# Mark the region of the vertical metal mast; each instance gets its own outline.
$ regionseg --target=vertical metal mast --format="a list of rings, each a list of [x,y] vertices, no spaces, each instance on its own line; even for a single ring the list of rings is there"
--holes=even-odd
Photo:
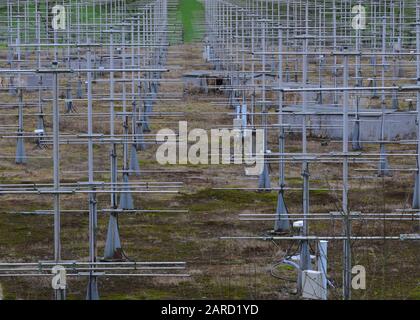
[[[91,191],[89,194],[89,259],[92,264],[96,263],[97,255],[97,242],[96,238],[97,222],[97,205],[95,189],[94,176],[93,149],[93,111],[92,88],[92,73],[90,70],[92,67],[91,47],[88,47],[87,52],[87,69],[89,70],[87,73],[87,85],[88,107],[88,184]],[[87,300],[98,300],[99,298],[97,278],[94,269],[93,264],[89,276],[87,294]],[[89,36],[86,43],[90,44]]]
[[[382,89],[381,100],[381,120],[380,143],[380,155],[379,172],[379,176],[385,176],[389,174],[386,154],[386,150],[384,142],[385,138],[385,116],[386,100],[385,91],[386,90]],[[387,25],[386,27],[387,20],[385,14],[382,19],[383,24],[382,33],[382,87],[385,87],[385,82],[386,60],[386,37]]]
[[[303,228],[302,232],[304,237],[307,237],[309,232],[308,220],[309,210],[309,166],[308,159],[303,159],[302,167],[303,187]],[[306,3],[305,9],[306,23],[306,28],[305,26],[306,33],[303,40],[303,70],[302,77],[303,75],[302,84],[304,88],[308,85],[308,53],[309,31],[309,5],[307,0]],[[309,270],[311,265],[311,260],[308,240],[301,241],[300,256],[300,269],[298,281],[298,292],[301,292],[302,288],[302,272],[305,270]],[[307,93],[305,90],[302,94],[302,108],[303,112],[302,119],[302,153],[303,157],[307,157],[308,150],[307,149],[307,114],[306,116],[308,102]]]
[[[349,93],[346,89],[343,92],[343,181],[342,204],[344,228],[344,233],[346,238],[343,242],[343,258],[344,262],[343,279],[343,298],[347,300],[351,299],[351,244],[350,240],[351,234],[351,226],[350,213],[348,209],[348,150],[349,138],[348,121],[349,123],[348,115]],[[348,54],[344,53],[343,87],[347,88],[349,84],[349,58]]]
[[[259,178],[259,183],[258,188],[262,190],[267,190],[271,188],[269,169],[269,166],[267,162],[268,138],[267,127],[268,122],[267,113],[266,83],[266,50],[267,52],[266,44],[267,46],[266,35],[267,21],[261,22],[261,27],[262,35],[261,33],[262,59],[262,85],[261,92],[262,90],[261,100],[261,110],[262,116],[261,122],[262,128],[264,132],[264,141],[262,153],[263,161],[263,170]]]
[[[53,168],[54,190],[54,259],[57,264],[61,261],[61,223],[60,200],[60,128],[59,124],[60,118],[59,101],[58,103],[59,95],[59,83],[58,70],[53,70],[58,68],[57,55],[55,51],[54,60],[52,63],[53,73]],[[55,290],[55,298],[60,299],[64,298],[62,290]],[[54,35],[54,44],[57,44],[57,39]]]
[[[18,94],[18,133],[16,155],[16,164],[26,164],[26,159],[24,141],[24,131],[23,120],[24,112],[23,91],[22,76],[20,72],[18,75],[18,80],[16,86]],[[20,70],[21,68],[22,58],[21,39],[20,16],[18,16],[17,23],[17,36],[16,40],[17,50],[17,69]]]
[[[417,175],[416,180],[417,184],[415,188],[415,192],[414,197],[417,197],[418,201],[420,201],[420,90],[418,90],[416,94],[417,128],[417,148],[416,153],[417,171]],[[420,86],[420,6],[417,0],[416,1],[416,69],[417,85]],[[417,226],[420,231],[420,220],[419,222],[419,226]],[[416,215],[419,215],[418,211]],[[414,209],[419,209],[418,207]]]
[[[278,116],[279,134],[278,138],[279,148],[279,188],[276,213],[276,219],[274,227],[274,232],[280,232],[289,230],[290,226],[287,209],[284,198],[285,178],[285,165],[284,161],[285,143],[285,135],[283,113],[283,102],[284,92],[280,90],[278,94]],[[283,83],[283,30],[280,24],[278,34],[278,85],[281,90]]]
[[[120,243],[118,231],[118,227],[117,198],[117,194],[116,189],[117,185],[117,151],[115,137],[115,91],[114,66],[114,31],[112,26],[109,27],[110,45],[109,50],[110,70],[111,68],[110,77],[110,107],[109,111],[110,115],[110,136],[111,144],[110,159],[111,181],[111,211],[109,220],[107,237],[104,256],[105,259],[121,259],[120,252]]]

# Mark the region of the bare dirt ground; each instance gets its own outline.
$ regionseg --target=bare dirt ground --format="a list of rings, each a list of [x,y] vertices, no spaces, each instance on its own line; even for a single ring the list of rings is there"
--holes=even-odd
[[[134,194],[136,207],[143,209],[166,209],[189,210],[185,213],[126,214],[119,218],[122,243],[127,256],[136,261],[187,261],[190,277],[180,279],[154,278],[100,278],[100,293],[102,299],[294,299],[296,272],[284,266],[276,269],[277,278],[270,275],[270,267],[289,249],[296,244],[285,242],[220,240],[220,236],[249,235],[261,235],[272,227],[270,222],[252,222],[240,221],[238,215],[242,213],[274,213],[277,197],[275,192],[264,193],[242,190],[221,190],[216,188],[255,188],[258,180],[245,176],[242,166],[231,165],[161,166],[155,160],[156,146],[151,146],[145,151],[139,152],[142,181],[180,181],[184,184],[178,195]],[[365,265],[367,269],[367,290],[354,292],[354,298],[420,298],[419,252],[417,243],[376,241],[353,243],[354,263]],[[52,217],[12,213],[52,208],[52,199],[47,196],[0,196],[0,261],[46,260],[52,258]],[[152,134],[164,127],[177,129],[179,120],[187,120],[190,129],[197,128],[209,129],[232,124],[232,116],[226,106],[226,96],[219,94],[183,94],[183,83],[166,82],[161,85],[160,97],[176,97],[171,100],[158,102],[154,111],[184,112],[182,117],[157,116],[152,118]],[[395,174],[392,178],[370,179],[374,174],[353,171],[349,204],[356,210],[375,212],[406,207],[410,200],[413,178],[407,173]],[[16,166],[13,161],[15,141],[1,139],[0,154],[11,158],[0,158],[0,182],[5,183],[51,181],[51,150],[35,150],[29,140],[26,144],[28,154],[42,158],[32,158],[26,166]],[[316,212],[336,211],[340,204],[341,191],[329,192],[323,189],[339,187],[340,165],[313,165],[311,179],[311,211]],[[63,259],[88,259],[88,218],[86,214],[63,214]],[[167,79],[179,79],[186,70],[210,68],[203,63],[199,43],[170,47]],[[51,299],[49,279],[0,279],[4,297],[8,299]],[[62,150],[62,181],[79,181],[85,177],[81,171],[86,170],[86,147],[63,145]],[[361,222],[353,224],[355,233],[376,235],[410,233],[414,223]],[[341,242],[331,242],[329,248],[330,276],[338,288],[331,290],[330,298],[340,298],[341,268]],[[86,286],[85,279],[70,279],[68,296],[71,300],[84,298]],[[297,188],[301,186],[300,163],[287,164],[287,186]],[[64,130],[77,132],[85,129],[85,117],[65,116],[61,125]],[[312,223],[311,230],[320,234],[341,234],[340,222]],[[289,212],[301,212],[301,190],[291,190],[285,194]],[[107,170],[109,149],[98,145],[95,149],[95,164],[98,170]],[[87,198],[80,196],[63,197],[62,208],[81,209],[87,207]],[[98,243],[101,251],[104,245],[108,217],[102,215],[99,220]],[[310,140],[310,149],[325,152],[338,148],[333,141],[326,145],[315,139]],[[288,152],[299,152],[299,137],[289,136],[286,148]],[[107,126],[98,118],[95,123],[95,132],[103,132]],[[108,196],[101,196],[97,207],[106,209],[109,201]],[[34,125],[34,117],[26,117],[25,128],[32,132]],[[106,103],[98,101],[94,110],[106,110]],[[97,174],[96,180],[110,178],[105,174]],[[12,118],[2,117],[1,124],[9,123]],[[85,111],[85,106],[80,101],[78,111]],[[272,185],[277,182],[272,174]],[[46,119],[50,129],[51,118]]]

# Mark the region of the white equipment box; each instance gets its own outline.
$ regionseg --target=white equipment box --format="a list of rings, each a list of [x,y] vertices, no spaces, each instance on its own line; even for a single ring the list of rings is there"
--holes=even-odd
[[[308,299],[314,299],[319,300],[323,299],[322,277],[322,273],[318,271],[308,270],[306,270],[302,272],[302,297]]]

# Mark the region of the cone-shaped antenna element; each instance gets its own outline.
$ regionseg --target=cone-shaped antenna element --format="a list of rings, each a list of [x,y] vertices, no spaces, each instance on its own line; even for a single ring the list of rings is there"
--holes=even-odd
[[[98,282],[96,276],[89,276],[88,287],[87,289],[86,300],[99,300]]]
[[[8,64],[12,64],[13,58],[14,57],[14,53],[12,48],[9,48],[8,54],[7,57],[7,62]]]
[[[385,145],[382,143],[380,147],[380,157],[379,170],[378,175],[381,176],[391,176],[391,173],[389,169],[388,159],[387,158]]]
[[[268,163],[264,160],[264,165],[263,170],[259,177],[259,183],[258,188],[261,189],[270,189],[271,187],[271,186]]]
[[[109,219],[107,235],[105,246],[104,255],[104,259],[109,260],[122,260],[122,254],[120,238],[119,233],[118,218],[116,214],[111,214]]]
[[[412,205],[412,209],[419,209],[420,207],[419,190],[419,173],[418,171],[415,175],[415,184],[414,188]]]
[[[140,168],[138,159],[137,154],[137,149],[135,144],[134,143],[131,147],[130,162],[129,167],[130,171],[134,173],[137,176],[141,175],[140,174]]]
[[[150,132],[149,119],[149,115],[151,114],[152,110],[152,105],[150,100],[148,98],[145,102],[144,107],[144,112],[142,116],[143,132]]]
[[[78,99],[82,99],[83,97],[83,91],[82,82],[80,78],[77,83],[77,88],[76,92],[77,96]]]
[[[120,199],[119,208],[125,210],[130,210],[134,209],[133,201],[132,197],[128,183],[129,182],[127,173],[124,173],[123,176],[123,180],[124,184],[123,191],[125,191],[121,193]]]
[[[27,161],[26,156],[25,150],[24,141],[23,137],[18,137],[17,141],[16,152],[16,158],[15,160],[16,164],[26,164]]]
[[[41,114],[39,115],[38,116],[36,128],[37,130],[41,130],[44,131],[45,129],[45,127],[44,116]]]
[[[274,229],[274,231],[278,232],[282,232],[287,231],[290,229],[290,222],[289,220],[287,206],[286,208],[284,197],[284,191],[280,190],[278,194],[277,208],[276,211],[276,219]]]
[[[360,139],[360,123],[359,119],[356,119],[352,132],[352,147],[353,151],[358,151],[362,150],[362,147]]]
[[[144,138],[143,127],[142,123],[138,123],[137,125],[136,136],[136,146],[137,150],[141,150],[142,151],[146,149],[146,145],[144,141]]]

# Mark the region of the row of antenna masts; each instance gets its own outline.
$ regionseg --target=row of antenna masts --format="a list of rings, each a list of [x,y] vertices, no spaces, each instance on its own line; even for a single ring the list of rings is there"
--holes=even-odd
[[[38,158],[27,155],[25,147],[29,141],[35,141],[37,147],[50,154],[49,149],[52,144],[53,183],[5,184],[0,185],[0,194],[16,194],[32,197],[51,194],[53,201],[53,210],[38,210],[37,213],[52,214],[54,218],[54,252],[52,260],[21,263],[0,263],[0,276],[21,277],[51,276],[51,270],[60,265],[71,276],[88,278],[86,299],[99,299],[98,277],[187,277],[181,272],[185,267],[185,262],[136,262],[127,257],[122,248],[118,225],[118,218],[120,214],[145,212],[134,207],[133,194],[160,193],[176,193],[181,186],[180,182],[141,182],[138,153],[154,143],[150,133],[150,120],[155,114],[153,110],[156,101],[172,99],[158,94],[163,74],[168,71],[165,67],[170,37],[174,38],[168,22],[168,9],[178,4],[170,0],[141,1],[111,0],[71,0],[65,1],[9,0],[2,7],[1,23],[7,39],[7,61],[3,60],[0,75],[2,82],[1,93],[4,99],[13,100],[9,103],[2,103],[2,118],[11,120],[16,114],[5,114],[5,110],[18,109],[18,125],[0,125],[1,138],[17,140],[15,162],[21,166]],[[68,213],[89,213],[89,257],[87,261],[68,260],[62,258],[61,227],[61,214]],[[59,149],[62,144],[87,146],[87,171],[78,171],[88,179],[67,183],[61,183],[62,168],[59,163],[63,156]],[[94,167],[94,157],[103,158],[104,154],[97,154],[95,145],[109,145],[109,176],[103,182],[95,179],[105,173]],[[98,212],[110,215],[103,257],[99,255],[97,242]],[[63,196],[87,195],[87,210],[62,210],[60,201]],[[60,121],[79,118],[86,129],[81,132],[64,132],[60,127]],[[60,282],[54,291],[55,299],[66,299],[66,285]],[[36,127],[34,131],[25,131],[24,117],[36,117]],[[98,208],[97,195],[109,194],[109,206]],[[95,132],[95,123],[104,123],[108,118],[108,128],[103,132]],[[99,112],[94,106],[109,106],[107,112]],[[51,119],[52,127],[48,127],[45,122],[46,117]],[[59,28],[53,28],[53,21],[58,22]]]
[[[225,71],[230,85],[225,87],[241,127],[263,128],[266,136],[263,155],[264,169],[259,179],[258,190],[275,190],[279,193],[276,213],[272,215],[241,215],[244,220],[271,220],[275,222],[274,233],[260,237],[224,237],[229,238],[297,241],[299,245],[298,263],[284,259],[299,270],[298,289],[302,292],[302,272],[313,268],[309,241],[319,241],[321,261],[317,265],[323,275],[321,286],[326,290],[328,285],[325,240],[343,241],[343,298],[351,298],[351,243],[355,240],[385,240],[418,239],[418,235],[352,235],[352,220],[373,221],[418,221],[420,193],[419,182],[419,140],[387,139],[387,116],[397,112],[402,95],[416,104],[416,111],[398,111],[399,115],[410,115],[419,123],[420,35],[418,1],[376,1],[366,4],[361,1],[232,1],[206,0],[206,57],[217,69]],[[87,299],[98,299],[97,278],[101,276],[187,276],[173,271],[185,268],[184,262],[133,262],[126,257],[122,249],[118,229],[118,214],[143,211],[134,209],[132,194],[176,192],[180,183],[128,181],[139,173],[137,153],[154,142],[148,134],[155,101],[172,99],[158,93],[165,67],[169,37],[168,8],[172,3],[164,0],[128,3],[124,1],[61,1],[66,10],[66,29],[57,31],[51,28],[54,3],[47,1],[8,1],[6,7],[8,44],[7,68],[0,69],[3,94],[13,97],[17,102],[3,105],[4,109],[18,108],[18,127],[6,125],[0,128],[2,138],[17,140],[15,160],[19,165],[35,159],[25,155],[25,141],[33,139],[40,149],[52,144],[54,184],[2,184],[0,190],[1,194],[52,195],[55,209],[42,212],[54,214],[54,259],[50,261],[0,264],[2,276],[49,276],[52,268],[61,265],[73,276],[88,276]],[[349,163],[364,164],[379,163],[378,176],[388,176],[394,171],[415,172],[415,183],[412,207],[385,213],[365,213],[349,211]],[[77,194],[88,194],[89,232],[89,261],[62,260],[61,251],[60,197]],[[309,202],[310,164],[325,164],[342,163],[343,175],[341,212],[311,213]],[[312,128],[309,119],[319,115],[343,117],[337,124],[322,127],[342,131],[342,150],[334,153],[309,152],[307,135]],[[74,183],[60,183],[60,144],[86,145],[88,150],[87,180]],[[286,163],[302,163],[303,215],[286,211]],[[94,176],[102,172],[94,169],[94,145],[110,145],[110,181],[95,181]],[[335,219],[343,222],[343,233],[320,236],[310,234],[309,222]],[[110,215],[103,260],[98,258],[96,236],[98,211]],[[60,119],[73,115],[77,104],[78,116],[86,118],[86,132],[64,134],[60,129]],[[364,116],[377,116],[380,120],[380,136],[374,141],[362,140]],[[354,29],[352,7],[361,4],[368,7],[369,23],[364,30]],[[302,152],[286,154],[286,132],[302,135]],[[389,168],[388,157],[407,157],[415,159],[415,168]],[[381,109],[359,109],[366,96],[379,96]],[[279,165],[279,186],[271,187],[269,166],[272,162]],[[414,153],[392,153],[386,148],[395,145],[416,145]],[[94,120],[110,119],[108,133],[94,133]],[[24,115],[37,118],[36,132],[24,132]],[[110,206],[99,211],[97,207],[97,194],[110,194]],[[269,152],[268,137],[277,132],[278,152]],[[109,83],[109,92],[93,95],[94,84]],[[282,234],[291,230],[291,221],[303,221],[298,235]],[[94,112],[93,104],[109,103],[109,112],[102,113]],[[379,153],[368,153],[363,146],[372,144],[379,145]],[[315,109],[326,104],[328,94],[332,96],[331,109]],[[122,146],[122,170],[118,170],[118,146]],[[400,71],[413,66],[416,74],[403,76]],[[299,96],[294,108],[286,107],[289,98]],[[291,115],[300,117],[300,125],[288,124]],[[57,299],[65,298],[65,289],[57,289],[54,294]],[[45,125],[44,118],[52,117],[52,131]],[[374,71],[365,79],[363,70],[368,68]],[[60,94],[60,83],[65,82],[64,94]],[[120,131],[115,127],[119,120],[123,124]],[[26,112],[30,108],[37,108],[37,113]],[[64,105],[65,113],[60,113],[60,105]],[[270,98],[270,93],[276,93],[277,99]],[[418,124],[415,135],[420,137]],[[35,100],[29,91],[37,93]]]
[[[299,245],[296,255],[286,257],[281,261],[298,269],[298,292],[303,293],[302,272],[313,269],[313,257],[318,257],[318,270],[321,274],[322,299],[327,299],[327,287],[331,284],[327,276],[327,241],[343,241],[343,264],[342,295],[344,299],[351,299],[352,262],[352,242],[358,240],[419,240],[419,234],[377,235],[353,235],[352,222],[358,220],[368,223],[378,221],[388,222],[411,221],[417,225],[419,220],[420,198],[419,177],[420,139],[420,2],[407,0],[393,1],[367,1],[249,0],[205,0],[206,32],[204,57],[224,74],[227,84],[224,88],[228,94],[228,103],[234,110],[234,127],[245,129],[263,129],[265,138],[264,148],[260,160],[265,162],[257,190],[278,192],[278,200],[275,214],[241,214],[241,220],[256,221],[274,221],[274,231],[262,236],[229,236],[222,239],[251,239],[296,241]],[[412,173],[414,188],[411,208],[403,208],[390,212],[354,212],[349,207],[350,178],[350,164],[370,166],[356,171],[377,171],[377,177],[387,177],[398,171]],[[310,206],[310,168],[318,164],[342,166],[342,194],[338,212],[313,213]],[[286,164],[301,163],[303,213],[290,213],[287,208],[287,190],[286,177]],[[340,136],[335,142],[343,146],[335,152],[323,153],[308,149],[308,134],[317,127]],[[412,117],[414,139],[388,138],[387,128],[402,115]],[[310,228],[310,221],[341,220],[342,233],[325,236],[313,234]],[[286,137],[290,132],[301,136],[301,151],[296,153],[286,152]],[[376,122],[365,117],[377,117],[379,137],[363,139],[364,131]],[[413,159],[413,167],[389,167],[389,157],[396,159]],[[278,165],[278,187],[271,186],[269,170],[270,164]],[[391,151],[392,146],[413,146],[413,152]],[[310,124],[315,117],[333,118],[323,125]],[[367,108],[366,97],[381,101],[377,108]],[[401,110],[400,105],[403,96],[414,110]],[[275,137],[277,152],[271,151],[268,144],[270,137]],[[317,256],[311,256],[310,241],[317,242]],[[366,20],[354,20],[357,14],[366,14]],[[378,152],[369,152],[376,144]],[[298,122],[289,123],[296,117]],[[377,164],[379,169],[371,168]],[[354,209],[358,204],[351,204]]]

